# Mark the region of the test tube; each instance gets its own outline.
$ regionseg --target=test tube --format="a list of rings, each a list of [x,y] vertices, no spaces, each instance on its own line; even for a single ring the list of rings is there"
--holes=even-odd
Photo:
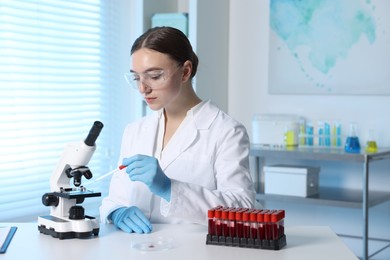
[[[250,234],[250,238],[255,239],[259,238],[258,237],[258,231],[257,214],[262,210],[255,210],[250,213],[250,227],[251,225]]]
[[[235,215],[236,225],[236,237],[241,238],[243,237],[243,220],[242,222],[243,212],[244,212],[248,210],[247,208],[243,208],[243,209],[238,210]]]
[[[335,122],[336,136],[336,145],[337,147],[341,147],[342,145],[342,138],[341,134],[342,136],[341,123],[339,122]]]
[[[256,209],[250,209],[244,212],[243,212],[242,216],[243,226],[243,237],[246,238],[250,238],[250,231],[251,227],[250,218],[250,214]]]
[[[264,218],[264,214],[269,211],[267,210],[261,210],[261,211],[257,213],[257,219],[258,233],[257,235],[258,239],[263,240],[265,239],[265,231]]]
[[[331,137],[330,124],[327,122],[325,122],[324,125],[324,137],[325,141],[324,139],[325,146],[330,147],[331,145],[331,140],[330,135]]]
[[[318,146],[323,146],[325,145],[324,138],[324,123],[323,121],[319,121],[318,124]]]
[[[313,123],[307,123],[306,128],[306,145],[311,146],[313,146],[313,140],[314,128],[312,124]]]
[[[233,208],[229,210],[228,217],[229,223],[228,221],[229,236],[231,237],[235,237],[236,235],[236,220],[235,215],[238,210],[241,210],[241,208]]]
[[[215,235],[220,236],[222,236],[222,218],[221,218],[223,207],[216,209],[215,212]]]
[[[332,131],[332,146],[336,147],[340,147],[341,145],[341,126],[340,122],[336,121],[334,121]]]
[[[228,216],[229,210],[232,208],[223,208],[222,212],[221,213],[221,222],[222,236],[226,236],[225,237],[229,236],[229,221]]]
[[[306,144],[305,139],[305,132],[306,134],[305,127],[305,121],[302,117],[299,122],[299,145],[304,145]]]
[[[218,206],[208,210],[208,234],[212,235],[216,235],[216,228],[215,221],[216,223],[215,215],[215,211],[218,209],[222,208],[222,206]]]
[[[270,210],[265,213],[264,214],[264,225],[265,239],[268,240],[272,240],[272,237],[273,225],[271,221],[271,214],[276,210]]]
[[[284,223],[285,211],[283,210],[277,210],[271,214],[272,235],[271,238],[273,240],[278,240],[283,234],[284,236]]]

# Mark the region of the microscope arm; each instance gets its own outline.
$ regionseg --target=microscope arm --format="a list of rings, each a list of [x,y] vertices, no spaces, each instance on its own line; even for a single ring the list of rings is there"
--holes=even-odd
[[[103,123],[96,121],[92,127],[87,137],[84,141],[77,143],[71,143],[66,146],[58,164],[53,173],[50,180],[50,187],[52,192],[58,191],[62,189],[70,188],[70,179],[75,177],[74,182],[75,186],[80,186],[81,182],[81,177],[84,176],[89,179],[93,176],[86,166],[89,162],[96,148],[95,142],[101,131],[103,127]],[[78,171],[77,176],[74,176],[76,171]],[[80,171],[82,175],[80,177]]]

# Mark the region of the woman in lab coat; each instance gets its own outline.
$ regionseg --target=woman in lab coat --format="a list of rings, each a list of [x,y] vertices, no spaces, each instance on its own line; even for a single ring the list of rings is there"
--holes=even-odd
[[[123,136],[120,157],[120,163],[128,167],[112,176],[109,193],[103,200],[100,210],[102,222],[113,222],[117,227],[127,232],[148,233],[153,229],[151,223],[196,223],[207,224],[207,210],[218,205],[234,207],[255,207],[255,191],[249,171],[249,139],[245,127],[233,119],[210,101],[203,101],[196,95],[191,82],[197,71],[198,59],[185,35],[179,30],[168,27],[160,27],[151,29],[138,38],[131,49],[132,61],[131,73],[127,74],[127,80],[139,90],[148,106],[155,112],[126,127]]]

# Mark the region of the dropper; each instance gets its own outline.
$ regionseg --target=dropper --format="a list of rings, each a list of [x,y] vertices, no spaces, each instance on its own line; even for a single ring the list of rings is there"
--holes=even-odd
[[[85,187],[86,186],[91,186],[91,185],[96,183],[105,178],[108,177],[113,174],[127,167],[126,165],[120,165],[119,167],[105,174],[94,180],[90,182],[86,183],[87,184],[83,186]]]

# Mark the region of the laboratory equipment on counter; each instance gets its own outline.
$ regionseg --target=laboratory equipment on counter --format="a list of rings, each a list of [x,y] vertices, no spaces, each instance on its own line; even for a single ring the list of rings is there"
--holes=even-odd
[[[254,114],[252,121],[252,143],[255,145],[275,147],[294,146],[298,146],[298,136],[300,129],[300,125],[304,124],[304,118],[297,116],[293,115],[277,114]]]
[[[299,147],[308,147],[331,148],[342,148],[342,141],[341,124],[337,121],[334,122],[332,126],[328,121],[318,121],[317,125],[318,126],[314,127],[312,122],[308,121],[305,126],[301,127],[298,135],[299,139]]]
[[[349,134],[346,140],[345,147],[345,152],[352,153],[360,153],[360,144],[359,139],[357,135],[357,124],[355,123],[350,123],[350,129]]]
[[[374,130],[370,129],[369,132],[368,141],[367,139],[366,149],[365,149],[367,153],[373,153],[378,151],[377,143],[376,143],[375,139],[375,135]]]
[[[85,215],[84,208],[80,205],[75,205],[83,203],[84,199],[90,197],[99,197],[102,193],[84,189],[81,185],[83,175],[87,180],[93,177],[91,171],[87,166],[96,148],[95,142],[103,128],[103,124],[99,121],[95,121],[86,139],[78,143],[71,143],[67,145],[50,179],[50,186],[51,192],[45,193],[42,197],[42,203],[46,206],[51,206],[50,215],[38,217],[38,229],[41,233],[46,234],[59,239],[76,238],[87,238],[93,235],[97,236],[99,232],[99,221],[94,217]],[[74,188],[70,183],[72,179]]]
[[[336,147],[340,147],[342,146],[341,135],[341,123],[339,121],[335,121],[333,125],[332,134],[332,146]]]
[[[208,210],[208,233],[206,239],[206,245],[215,245],[262,249],[266,249],[279,250],[286,245],[286,236],[284,230],[284,226],[285,210],[276,210],[240,208],[235,208],[218,206]]]
[[[314,127],[311,122],[308,122],[306,126],[306,127],[305,131],[306,130],[305,134],[306,145],[311,146],[315,145],[314,144],[314,138],[313,140],[314,132]]]

